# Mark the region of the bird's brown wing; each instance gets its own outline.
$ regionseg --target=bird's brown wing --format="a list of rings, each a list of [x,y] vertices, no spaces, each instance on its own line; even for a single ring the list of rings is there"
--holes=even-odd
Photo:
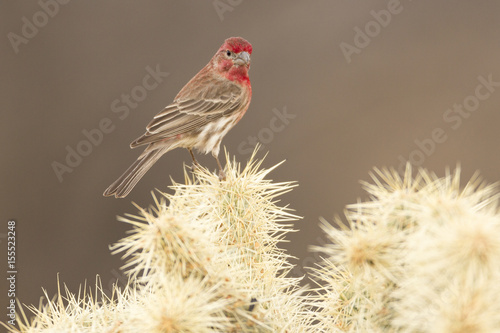
[[[238,110],[242,110],[248,101],[241,97],[243,93],[242,88],[235,84],[232,84],[225,89],[225,92],[216,96],[211,96],[210,91],[206,92],[200,96],[185,98],[179,98],[155,116],[153,120],[148,124],[146,133],[131,143],[131,148],[184,134],[191,133],[203,127],[210,122],[218,118],[229,115]]]

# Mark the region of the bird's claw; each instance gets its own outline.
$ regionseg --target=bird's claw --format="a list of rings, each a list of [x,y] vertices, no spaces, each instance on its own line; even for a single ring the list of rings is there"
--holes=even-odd
[[[225,172],[221,169],[219,171],[219,179],[220,181],[224,181],[226,180],[226,176]]]
[[[195,163],[196,162],[192,163],[191,167],[191,171],[193,172],[196,171],[200,171],[202,169],[200,165],[197,162]]]

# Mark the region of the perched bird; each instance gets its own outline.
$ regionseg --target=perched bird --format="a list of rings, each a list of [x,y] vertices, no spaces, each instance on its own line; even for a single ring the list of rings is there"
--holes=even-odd
[[[206,66],[197,73],[178,93],[173,102],[156,115],[146,128],[146,133],[131,143],[129,147],[133,148],[143,145],[147,145],[146,149],[130,167],[112,184],[107,188],[103,195],[121,198],[126,197],[136,184],[160,157],[169,151],[179,147],[187,148],[191,155],[195,167],[199,165],[191,149],[196,148],[198,152],[206,154],[210,152],[217,162],[219,169],[219,177],[225,180],[225,174],[218,158],[221,140],[234,125],[242,118],[249,106],[252,93],[248,73],[250,65],[250,56],[252,52],[252,45],[241,37],[233,37],[226,40]]]

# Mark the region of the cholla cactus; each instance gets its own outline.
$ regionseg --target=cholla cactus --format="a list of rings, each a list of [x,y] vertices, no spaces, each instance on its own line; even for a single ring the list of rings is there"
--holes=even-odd
[[[257,161],[254,154],[245,168],[227,156],[226,181],[219,181],[218,176],[198,167],[191,176],[186,171],[184,184],[173,183],[174,194],[162,194],[159,199],[155,197],[155,206],[148,209],[139,208],[138,216],[128,215],[120,220],[133,225],[131,234],[111,247],[112,253],[122,253],[127,260],[125,267],[132,282],[123,290],[113,289],[114,297],[108,298],[99,291],[95,296],[85,291],[77,296],[66,290],[66,298],[59,294],[54,301],[47,300],[40,308],[29,307],[36,317],[30,322],[23,313],[21,332],[179,332],[299,332],[308,330],[311,319],[307,314],[307,296],[303,296],[304,289],[298,286],[301,279],[286,277],[293,267],[289,262],[290,256],[277,246],[286,233],[292,231],[290,223],[298,218],[286,207],[278,206],[276,197],[294,188],[293,182],[275,183],[265,178],[275,168],[261,169],[261,161]]]
[[[128,215],[120,220],[134,226],[129,235],[110,248],[115,253],[121,253],[127,261],[124,267],[130,276],[130,284],[122,289],[115,287],[108,299],[97,281],[94,295],[86,286],[76,295],[65,289],[65,297],[59,292],[55,299],[47,301],[38,307],[28,307],[35,316],[30,321],[23,310],[19,314],[20,332],[103,332],[112,333],[159,332],[419,332],[500,332],[500,216],[497,206],[498,193],[493,185],[486,186],[476,175],[462,190],[459,185],[459,170],[442,178],[423,170],[413,179],[409,165],[403,179],[394,171],[376,169],[372,184],[364,184],[372,200],[347,206],[347,224],[337,221],[341,228],[334,228],[324,220],[321,225],[332,243],[314,249],[325,254],[323,262],[312,270],[319,287],[315,293],[299,286],[300,279],[287,277],[293,267],[289,257],[277,244],[292,230],[290,223],[298,218],[286,207],[279,206],[277,197],[293,188],[293,183],[274,183],[265,178],[275,168],[262,169],[254,154],[245,168],[227,156],[226,181],[220,182],[217,176],[204,169],[196,169],[192,176],[186,171],[184,184],[173,183],[174,193],[154,197],[155,205],[148,209],[139,208],[139,215]]]
[[[97,277],[94,292],[86,284],[80,288],[77,294],[71,293],[65,285],[63,293],[61,290],[59,280],[58,281],[58,293],[52,300],[44,289],[44,294],[46,303],[36,307],[32,305],[26,307],[35,315],[30,321],[20,303],[19,306],[20,311],[17,315],[18,330],[13,327],[8,327],[4,325],[10,332],[47,332],[51,333],[68,332],[105,332],[107,328],[109,332],[121,332],[114,329],[124,320],[121,318],[124,311],[135,298],[135,290],[130,286],[126,287],[122,290],[115,286],[112,294],[109,298],[103,291],[100,279],[101,278]]]
[[[300,295],[303,290],[297,286],[301,279],[285,277],[293,266],[288,262],[289,256],[277,246],[287,232],[292,231],[290,223],[298,218],[287,209],[276,205],[276,197],[290,190],[295,185],[291,183],[273,183],[265,178],[275,167],[268,169],[260,169],[262,161],[257,163],[252,155],[251,160],[243,170],[236,161],[227,159],[226,182],[220,182],[217,176],[201,169],[196,171],[193,179],[186,175],[184,184],[173,183],[174,195],[163,194],[169,202],[169,206],[157,201],[156,208],[151,211],[141,210],[141,216],[129,216],[122,220],[135,225],[135,232],[111,248],[115,251],[122,251],[130,259],[126,266],[133,277],[139,277],[139,281],[153,290],[160,283],[162,289],[170,288],[164,283],[165,277],[173,274],[177,276],[204,279],[207,288],[214,288],[216,298],[227,300],[221,315],[227,325],[223,331],[247,332],[252,331],[288,331],[305,328],[307,318],[302,316],[305,306]],[[209,324],[208,329],[221,330]],[[198,332],[204,331],[199,328],[191,331]]]
[[[493,185],[487,186],[475,175],[461,191],[459,184],[459,169],[441,178],[422,169],[413,180],[409,164],[403,179],[395,171],[375,170],[377,176],[372,175],[375,184],[364,184],[372,200],[347,206],[346,214],[348,225],[337,229],[323,221],[322,227],[333,244],[314,248],[327,256],[322,264],[313,270],[323,288],[323,292],[318,299],[321,310],[316,314],[326,332],[500,332],[500,217],[497,205],[498,193]]]

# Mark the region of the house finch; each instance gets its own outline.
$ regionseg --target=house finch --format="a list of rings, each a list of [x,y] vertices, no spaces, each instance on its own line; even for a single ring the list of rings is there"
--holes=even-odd
[[[217,162],[219,169],[219,177],[225,180],[225,174],[218,158],[221,140],[227,133],[241,118],[248,108],[251,98],[251,85],[248,75],[252,46],[244,38],[234,37],[226,40],[206,66],[193,77],[179,92],[173,102],[156,115],[146,128],[146,133],[131,143],[131,149],[146,144],[146,149],[130,167],[112,184],[107,188],[103,195],[121,198],[127,196],[136,184],[160,157],[169,151],[179,147],[188,148],[195,166],[199,165],[195,158],[192,149],[206,154],[210,152]]]

